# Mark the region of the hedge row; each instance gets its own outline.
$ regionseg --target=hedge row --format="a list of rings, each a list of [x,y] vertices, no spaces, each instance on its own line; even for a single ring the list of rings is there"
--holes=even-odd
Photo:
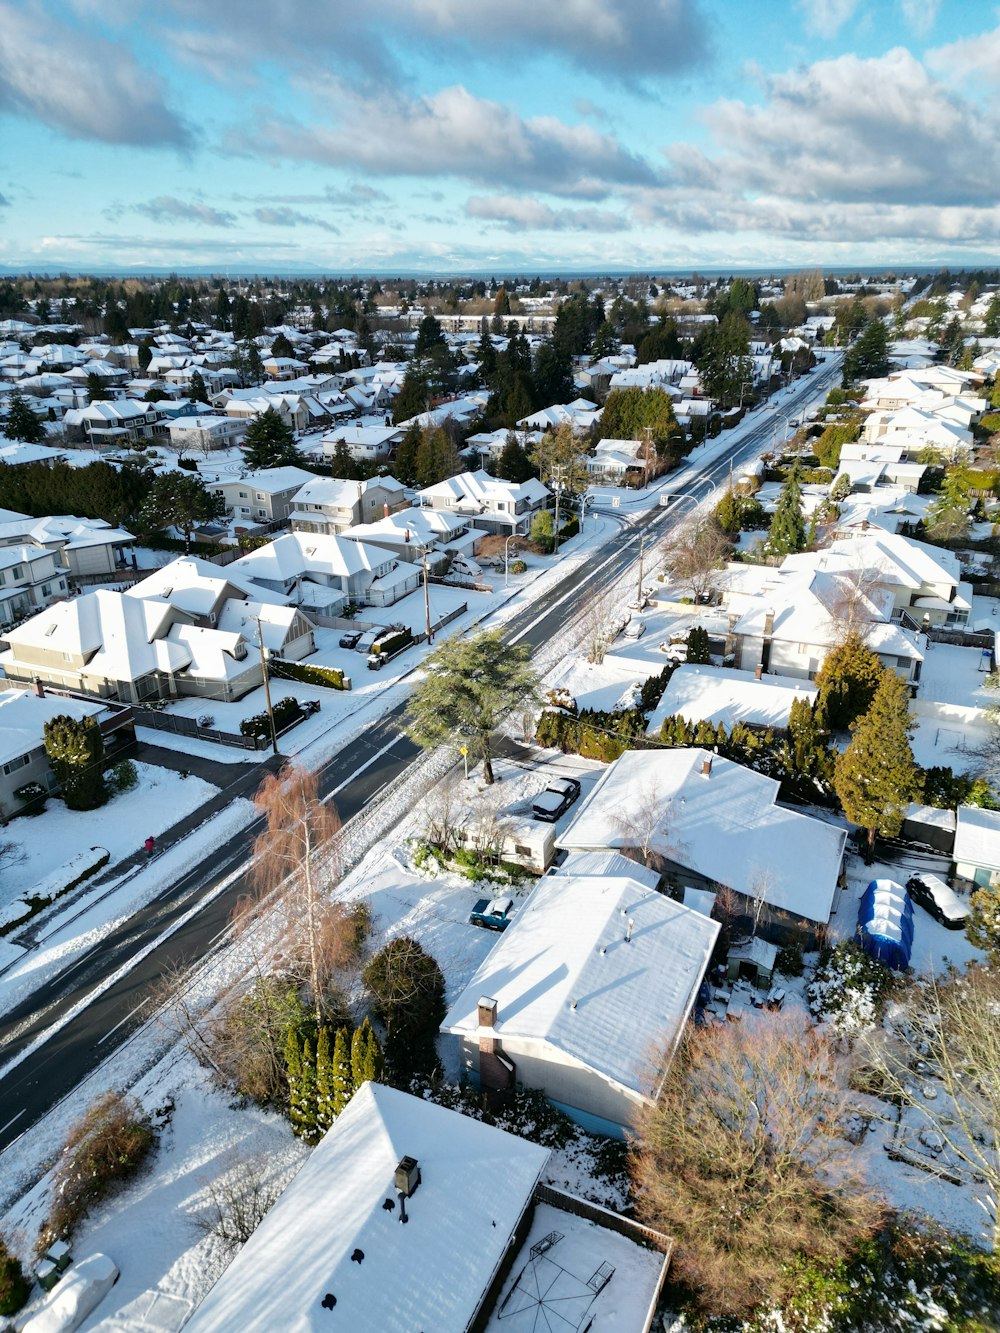
[[[279,700],[272,709],[275,731],[278,732],[301,716],[303,711],[297,699],[290,697]],[[240,731],[243,736],[259,739],[271,739],[271,726],[268,714],[265,712],[245,718],[240,724]]]
[[[86,861],[79,873],[64,884],[41,893],[26,894],[22,901],[26,911],[17,918],[0,922],[0,936],[13,932],[54,902],[67,894],[106,865],[110,859],[110,854],[102,849],[100,854],[91,861]],[[11,903],[12,909],[17,903]]]
[[[380,655],[391,656],[395,653],[401,651],[413,641],[413,633],[407,626],[398,631],[391,633],[386,637],[375,642],[370,650],[373,655]]]
[[[346,691],[350,686],[343,671],[337,668],[313,665],[276,659],[269,661],[269,670],[273,677],[289,679],[317,686]]]

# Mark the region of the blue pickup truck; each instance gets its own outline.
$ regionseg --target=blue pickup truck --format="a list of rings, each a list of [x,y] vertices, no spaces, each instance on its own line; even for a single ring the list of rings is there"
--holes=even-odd
[[[480,927],[497,931],[504,931],[510,923],[512,910],[514,905],[513,900],[509,898],[499,898],[491,900],[483,898],[476,903],[469,917],[470,923]]]

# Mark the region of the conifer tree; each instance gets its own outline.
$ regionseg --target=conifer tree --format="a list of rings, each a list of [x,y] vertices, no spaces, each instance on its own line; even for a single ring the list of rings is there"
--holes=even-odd
[[[768,555],[780,560],[789,554],[802,551],[806,548],[807,536],[802,510],[802,495],[799,469],[797,462],[790,470],[779,494],[766,545]]]
[[[383,1067],[381,1046],[367,1016],[362,1025],[354,1031],[351,1046],[351,1061],[353,1086],[356,1091],[366,1081],[381,1082]]]
[[[318,1133],[324,1134],[331,1126],[335,1117],[333,1108],[334,1098],[334,1066],[331,1054],[329,1029],[325,1025],[318,1031],[316,1054],[316,1121]]]
[[[423,441],[423,431],[418,422],[414,421],[407,428],[398,446],[393,466],[393,475],[407,485],[415,484],[417,476],[416,468],[417,452]]]
[[[866,864],[872,863],[876,836],[896,837],[901,829],[906,809],[919,790],[920,771],[914,759],[910,743],[913,728],[908,709],[908,691],[905,681],[886,668],[870,709],[852,726],[853,738],[849,747],[836,761],[834,786],[847,818],[867,831]]]
[[[289,1106],[289,1119],[294,1134],[300,1137],[301,1131],[302,1054],[297,1030],[290,1025],[287,1035],[285,1050],[285,1065],[288,1084]]]
[[[190,385],[190,395],[193,401],[209,404],[209,398],[206,385],[203,377],[200,371],[196,370],[192,373]]]
[[[344,1110],[350,1100],[354,1090],[351,1060],[351,1046],[348,1030],[344,1027],[337,1029],[333,1053],[332,1112],[335,1119]]]
[[[8,438],[29,443],[41,443],[45,438],[46,432],[40,420],[30,408],[19,390],[15,390],[10,396],[7,414],[4,424],[4,434]]]
[[[317,1121],[317,1099],[316,1058],[313,1044],[307,1036],[302,1046],[300,1091],[299,1100],[299,1136],[309,1143],[314,1143],[319,1136]]]
[[[245,437],[244,456],[247,467],[252,470],[300,464],[302,460],[291,430],[274,407],[269,407],[248,426]]]
[[[866,646],[858,634],[852,632],[828,654],[814,681],[818,691],[818,702],[823,711],[826,725],[833,730],[844,730],[869,709],[882,679],[883,665],[873,650]]]

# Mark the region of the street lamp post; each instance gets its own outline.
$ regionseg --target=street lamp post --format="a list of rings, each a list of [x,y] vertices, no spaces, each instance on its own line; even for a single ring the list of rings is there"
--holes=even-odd
[[[509,554],[510,544],[516,541],[516,534],[512,534],[506,538],[504,548],[504,561],[505,587],[508,586],[509,568]]]
[[[427,557],[427,547],[425,544],[421,549],[425,603],[426,628],[427,640],[428,644],[433,643],[433,634],[431,626],[431,621],[429,595],[429,583]]]
[[[753,381],[743,381],[740,386],[740,391],[739,408],[742,409],[744,397],[744,389],[753,389]]]

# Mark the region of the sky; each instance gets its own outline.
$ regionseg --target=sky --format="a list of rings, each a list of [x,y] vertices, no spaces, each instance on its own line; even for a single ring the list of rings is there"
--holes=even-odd
[[[0,265],[10,271],[143,271],[167,268],[302,273],[679,271],[697,268],[996,263],[1000,241],[1000,139],[996,90],[1000,85],[1000,6],[980,0],[362,0],[0,0]]]

